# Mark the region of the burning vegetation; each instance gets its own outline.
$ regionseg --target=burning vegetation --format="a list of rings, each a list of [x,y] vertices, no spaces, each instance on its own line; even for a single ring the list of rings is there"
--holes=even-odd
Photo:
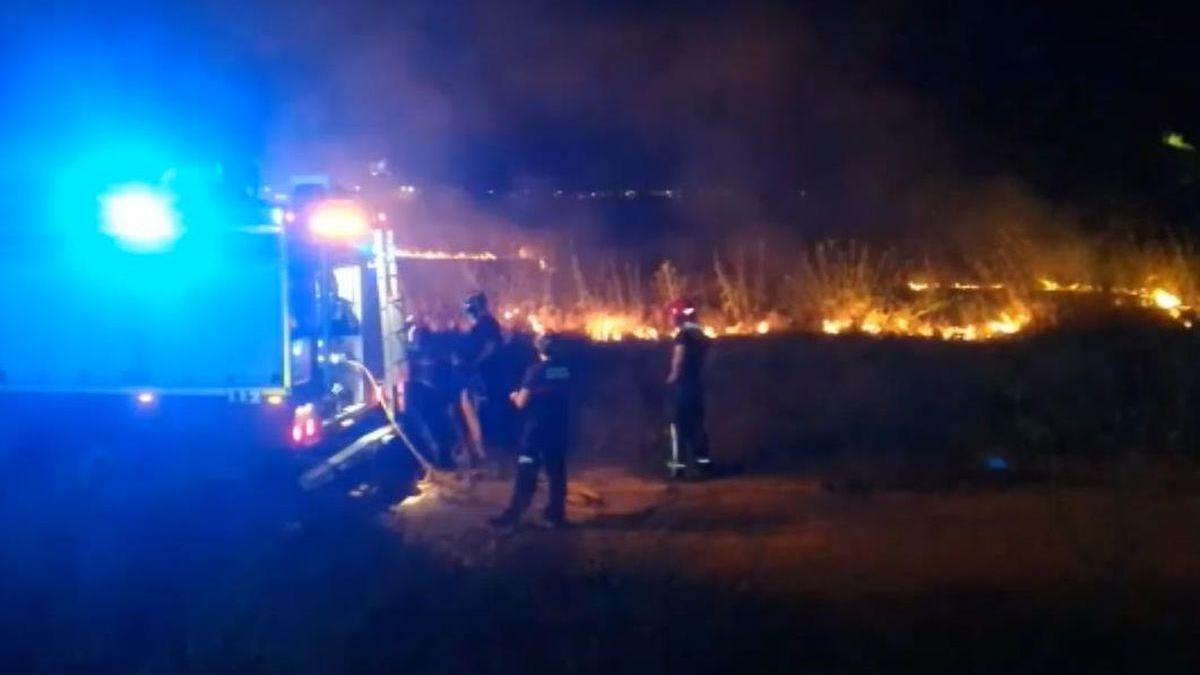
[[[876,251],[862,243],[829,241],[797,249],[785,266],[770,258],[766,245],[725,258],[716,253],[709,268],[684,274],[672,261],[663,262],[648,276],[638,266],[609,259],[590,268],[573,255],[563,270],[528,252],[508,258],[491,253],[444,253],[426,250],[408,258],[459,261],[463,288],[483,288],[496,298],[499,318],[511,328],[584,334],[594,341],[657,340],[671,336],[671,327],[661,308],[674,297],[692,297],[699,303],[705,332],[711,337],[750,337],[781,333],[848,334],[973,342],[999,339],[1058,324],[1062,307],[1073,298],[1084,298],[1108,312],[1137,311],[1184,328],[1192,327],[1200,291],[1200,257],[1194,247],[1177,242],[1144,244],[1128,242],[1109,247],[1103,257],[1112,263],[1098,264],[1090,252],[1086,263],[1058,264],[1062,257],[1013,239],[989,256],[966,264],[902,263],[895,251]],[[515,264],[502,273],[488,274],[483,264],[507,260]]]

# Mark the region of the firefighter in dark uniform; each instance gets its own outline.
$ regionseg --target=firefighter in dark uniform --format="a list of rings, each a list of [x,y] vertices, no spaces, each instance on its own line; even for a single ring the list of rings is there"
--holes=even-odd
[[[687,468],[686,460],[690,457],[700,476],[710,475],[712,467],[705,421],[705,399],[703,381],[703,372],[710,345],[710,340],[699,323],[695,305],[691,301],[680,299],[669,305],[669,313],[676,328],[667,383],[670,389],[671,437],[671,456],[668,467],[672,476],[679,478]]]
[[[413,320],[408,327],[407,362],[404,395],[405,406],[404,421],[413,437],[441,470],[454,469],[453,451],[456,439],[453,423],[453,406],[456,398],[449,357],[426,324]]]
[[[499,323],[489,311],[487,297],[481,292],[475,292],[464,300],[464,311],[470,324],[465,340],[463,357],[464,385],[462,396],[462,406],[469,425],[478,425],[470,430],[477,460],[488,455],[487,448],[507,444],[510,406],[507,388],[504,384],[504,370],[502,360],[503,337]]]
[[[550,491],[544,515],[546,523],[556,527],[565,526],[565,502],[567,486],[566,458],[569,442],[569,412],[573,373],[562,360],[556,338],[542,334],[535,342],[540,359],[528,368],[519,389],[511,394],[512,403],[521,414],[522,428],[514,488],[509,507],[490,523],[502,527],[515,525],[529,506],[536,490],[539,472],[544,468]]]

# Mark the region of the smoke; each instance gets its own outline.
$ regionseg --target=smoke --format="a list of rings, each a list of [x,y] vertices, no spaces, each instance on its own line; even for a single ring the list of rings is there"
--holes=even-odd
[[[326,173],[345,184],[363,181],[369,161],[387,156],[396,182],[465,190],[451,212],[457,220],[490,223],[509,218],[534,231],[557,230],[562,240],[619,244],[646,258],[672,247],[699,261],[724,240],[768,237],[782,241],[828,237],[873,239],[908,245],[978,240],[981,229],[1019,221],[1057,228],[1060,216],[1012,177],[972,173],[941,107],[900,84],[886,69],[889,19],[866,10],[837,10],[793,3],[708,3],[703,6],[607,5],[600,3],[407,2],[299,0],[207,1],[206,18],[227,52],[263,74],[272,101],[262,160],[269,181],[283,184],[294,174]],[[521,194],[531,192],[681,188],[685,198],[648,208],[652,215],[630,216],[631,209],[575,208],[558,204],[524,208],[502,200],[472,205],[466,194]]]

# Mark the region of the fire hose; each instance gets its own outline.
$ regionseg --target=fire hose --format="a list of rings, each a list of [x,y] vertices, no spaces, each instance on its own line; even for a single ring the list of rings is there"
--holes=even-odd
[[[429,494],[432,487],[446,487],[458,484],[453,476],[436,469],[431,461],[423,455],[404,431],[397,420],[388,396],[374,375],[365,365],[358,361],[335,354],[329,361],[334,364],[343,363],[353,368],[365,377],[372,388],[376,402],[384,414],[391,432],[395,437],[400,439],[402,443],[421,467],[422,475],[417,482],[417,494],[408,497],[401,502],[401,506],[423,498]],[[357,443],[346,450],[336,454],[305,474],[301,479],[301,485],[308,488],[324,483],[327,477],[350,457],[363,449],[366,445],[359,447]]]
[[[344,358],[331,360],[332,363],[344,363],[350,366],[365,376],[372,388],[377,403],[384,414],[391,429],[402,442],[421,466],[427,477],[435,470],[432,463],[420,452],[404,432],[395,417],[395,413],[385,392],[372,372],[362,363],[353,359]]]

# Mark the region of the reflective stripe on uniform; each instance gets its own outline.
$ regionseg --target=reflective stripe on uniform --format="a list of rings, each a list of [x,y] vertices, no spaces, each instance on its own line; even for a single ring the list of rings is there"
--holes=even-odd
[[[531,456],[527,455],[519,455],[517,460],[519,464],[531,464],[535,463],[535,458]]]
[[[672,465],[679,464],[679,451],[678,432],[675,424],[670,424],[669,429],[671,445],[671,459],[668,465]]]
[[[697,464],[708,464],[712,461],[711,460],[710,458],[696,458],[695,460]]]

